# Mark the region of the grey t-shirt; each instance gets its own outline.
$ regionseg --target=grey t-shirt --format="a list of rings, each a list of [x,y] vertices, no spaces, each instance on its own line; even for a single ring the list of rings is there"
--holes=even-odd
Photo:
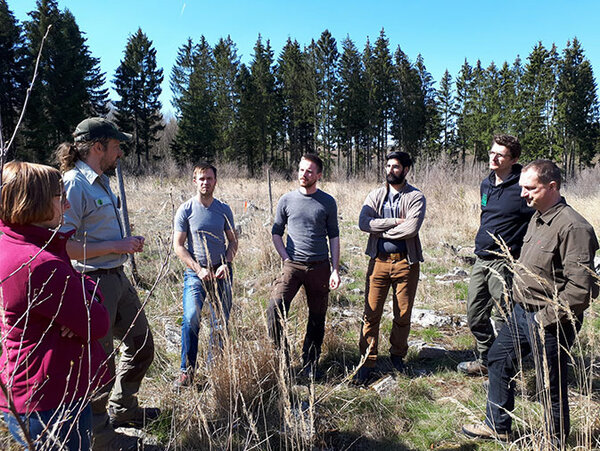
[[[185,232],[187,236],[187,250],[202,267],[218,266],[224,261],[227,247],[225,231],[235,229],[232,211],[228,205],[215,199],[208,208],[201,204],[195,196],[181,205],[176,212],[173,229],[177,232]]]
[[[337,205],[334,198],[328,194],[320,190],[311,195],[305,195],[297,189],[283,195],[278,202],[275,220],[272,229],[272,234],[283,236],[287,224],[288,230],[286,248],[287,252],[292,260],[303,262],[319,261],[328,259],[328,250],[327,237],[331,239],[339,236],[339,232],[337,216]]]

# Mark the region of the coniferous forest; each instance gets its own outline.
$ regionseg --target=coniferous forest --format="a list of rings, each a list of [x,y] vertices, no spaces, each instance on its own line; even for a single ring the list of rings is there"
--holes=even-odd
[[[4,141],[9,139],[18,119],[32,77],[43,36],[51,24],[40,58],[35,84],[31,92],[26,116],[7,157],[49,163],[53,149],[69,137],[78,122],[88,115],[107,115],[135,138],[126,148],[140,167],[150,160],[165,123],[159,98],[165,76],[173,93],[172,103],[177,124],[175,136],[169,147],[173,158],[180,163],[201,159],[243,162],[251,175],[264,165],[287,169],[306,152],[318,152],[324,159],[329,170],[336,165],[349,175],[361,174],[373,167],[380,167],[381,159],[392,147],[406,151],[422,162],[444,159],[451,164],[463,165],[471,158],[485,161],[492,134],[500,132],[515,134],[521,139],[525,161],[542,156],[559,162],[568,176],[595,162],[600,149],[600,127],[596,83],[591,64],[580,41],[575,36],[561,48],[533,42],[529,56],[483,66],[480,61],[465,61],[456,75],[446,71],[440,80],[434,80],[421,55],[406,55],[400,45],[393,49],[382,28],[374,42],[368,39],[363,49],[357,47],[349,35],[338,42],[327,30],[303,45],[290,37],[282,49],[272,49],[268,37],[258,36],[248,63],[241,62],[235,43],[227,36],[211,44],[203,36],[190,38],[179,47],[175,66],[166,75],[158,65],[152,39],[140,29],[131,31],[120,65],[114,74],[101,73],[100,60],[92,55],[74,15],[55,0],[38,0],[27,21],[19,24],[6,0],[0,0],[0,120]],[[119,98],[110,99],[106,81],[112,85]]]

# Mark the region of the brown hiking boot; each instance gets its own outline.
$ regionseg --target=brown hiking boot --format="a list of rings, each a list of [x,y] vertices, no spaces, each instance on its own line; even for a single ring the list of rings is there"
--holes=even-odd
[[[487,365],[482,362],[480,359],[473,361],[467,361],[459,363],[456,369],[461,373],[471,376],[483,376],[488,374],[488,370]]]
[[[496,440],[506,442],[510,440],[510,432],[500,432],[494,431],[491,427],[484,423],[479,423],[477,424],[470,424],[462,426],[462,432],[467,436],[471,438],[489,440]]]
[[[180,375],[179,376],[174,382],[174,387],[177,389],[183,387],[189,387],[193,385],[193,373],[191,372],[181,371]]]
[[[143,428],[152,422],[157,420],[159,417],[161,412],[159,408],[151,407],[144,407],[136,406],[135,408],[119,413],[111,406],[109,409],[109,417],[113,428],[127,427],[136,428]]]

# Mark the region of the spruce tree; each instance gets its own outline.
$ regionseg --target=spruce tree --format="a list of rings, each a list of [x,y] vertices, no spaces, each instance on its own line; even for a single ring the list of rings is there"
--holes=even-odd
[[[174,157],[180,163],[201,160],[213,160],[216,156],[216,149],[217,131],[215,121],[214,78],[213,74],[214,62],[211,48],[203,35],[196,46],[190,40],[179,50],[177,63],[172,72],[172,84],[176,84],[179,93],[176,99],[179,123],[177,134],[171,148]]]
[[[324,30],[321,35],[315,46],[316,65],[316,81],[318,105],[317,124],[317,132],[324,151],[323,154],[327,163],[331,162],[331,155],[334,145],[334,124],[335,120],[334,111],[334,102],[335,88],[337,85],[337,64],[339,57],[336,40],[332,36],[329,30]],[[337,162],[340,163],[341,152],[338,149],[337,156]]]
[[[170,81],[170,86],[172,94],[172,98],[171,103],[175,111],[175,115],[180,119],[182,108],[182,100],[189,89],[190,79],[194,69],[194,65],[197,52],[197,45],[194,44],[191,38],[188,39],[178,50],[176,60],[171,72]]]
[[[162,68],[157,68],[156,59],[156,49],[152,46],[152,42],[139,27],[137,32],[129,37],[124,53],[124,57],[116,71],[113,83],[120,98],[115,104],[115,118],[120,129],[133,134],[133,140],[124,147],[128,150],[132,150],[137,157],[137,166],[141,166],[142,154],[149,162],[151,146],[158,140],[158,132],[165,128],[162,122],[161,103],[158,98],[162,91],[161,86],[164,77]]]
[[[471,123],[471,134],[473,145],[473,151],[474,161],[478,160],[483,161],[487,160],[487,147],[492,138],[492,134],[490,125],[491,121],[490,110],[490,105],[486,98],[486,91],[490,90],[489,85],[494,86],[496,81],[495,64],[493,75],[494,79],[490,81],[490,76],[483,67],[478,59],[472,71],[471,96],[471,107],[472,107],[470,119]]]
[[[457,142],[461,152],[461,162],[464,169],[467,150],[473,141],[473,126],[472,122],[473,110],[473,92],[472,88],[473,78],[473,69],[466,59],[465,59],[456,81],[457,116],[456,125]]]
[[[5,146],[10,138],[16,126],[25,96],[26,87],[24,51],[24,40],[22,28],[9,8],[6,0],[0,0],[0,130]],[[18,143],[14,142],[7,157],[7,161],[13,159],[18,150]]]
[[[285,129],[287,140],[285,148],[286,154],[283,162],[286,167],[292,166],[299,162],[300,158],[303,153],[314,151],[314,94],[311,84],[314,80],[308,61],[308,56],[301,50],[297,41],[289,39],[280,54],[276,73],[282,101],[283,122]]]
[[[441,146],[443,150],[450,158],[451,162],[456,163],[455,131],[456,115],[456,106],[452,78],[447,68],[440,81],[440,85],[437,94],[437,101],[438,113],[441,123]]]
[[[538,158],[554,158],[552,139],[552,130],[554,126],[556,86],[557,85],[556,74],[557,59],[555,46],[550,52],[539,41],[528,56],[522,80],[522,92],[519,103],[523,106],[523,134],[522,141],[524,157],[529,159]]]
[[[241,64],[236,80],[237,106],[235,113],[235,123],[233,132],[233,136],[236,154],[242,157],[251,176],[253,176],[261,160],[261,156],[260,141],[261,137],[260,126],[256,120],[257,108],[260,104],[258,101],[259,96],[252,78],[252,74],[245,64]],[[243,160],[239,157],[238,161]]]
[[[34,161],[49,161],[53,149],[61,142],[71,138],[71,134],[79,122],[88,116],[105,114],[108,93],[104,86],[104,75],[100,72],[98,59],[92,57],[73,15],[67,9],[63,12],[59,11],[56,0],[38,0],[37,9],[29,13],[31,19],[25,23],[27,42],[27,54],[26,58],[29,78],[33,75],[35,63],[43,37],[49,25],[53,25],[41,55],[37,82],[32,91],[26,116],[25,145],[28,151],[24,157]]]
[[[234,136],[234,123],[236,112],[236,81],[239,69],[239,60],[236,47],[229,35],[226,39],[221,38],[213,48],[214,65],[213,71],[214,79],[215,113],[215,122],[217,135],[215,144],[217,157],[227,157],[234,158],[234,146],[233,142]]]
[[[368,118],[367,114],[368,104],[368,95],[365,84],[365,71],[360,53],[351,39],[347,37],[342,44],[343,51],[339,63],[339,80],[335,93],[335,133],[337,137],[338,152],[345,154],[347,171],[348,175],[356,174],[365,169],[367,156],[364,150],[368,137]]]
[[[522,138],[520,131],[518,113],[521,107],[517,102],[518,86],[514,69],[505,61],[498,73],[497,88],[498,107],[497,112],[497,117],[494,122],[493,133],[501,132],[516,135]]]
[[[420,141],[420,147],[429,160],[435,160],[438,156],[440,149],[440,136],[442,128],[441,119],[438,112],[437,97],[437,92],[434,86],[435,82],[432,76],[427,70],[422,55],[418,54],[415,64],[415,68],[419,74],[421,97],[423,103],[424,125],[423,134]]]
[[[363,141],[365,160],[365,169],[370,169],[372,165],[373,153],[373,149],[375,146],[376,126],[377,122],[376,105],[374,98],[374,91],[372,87],[375,83],[373,68],[373,48],[368,37],[362,54],[362,63],[364,67],[364,89],[366,94],[367,100],[364,111],[365,115],[366,123],[364,130],[364,141]]]
[[[426,114],[423,90],[419,71],[414,67],[405,53],[398,47],[395,53],[395,77],[397,89],[397,95],[394,100],[394,112],[391,132],[399,147],[415,157],[419,155],[421,142],[425,134]]]
[[[482,107],[481,111],[482,117],[482,134],[481,138],[482,144],[481,154],[477,156],[483,161],[487,159],[487,145],[491,140],[493,133],[500,130],[500,126],[502,110],[502,103],[506,100],[501,97],[501,79],[499,69],[493,60],[485,71],[482,93]]]
[[[275,163],[276,159],[276,152],[279,138],[284,136],[281,108],[281,99],[277,90],[274,63],[274,55],[268,39],[264,45],[260,34],[255,45],[252,60],[249,67],[252,87],[252,107],[253,115],[252,119],[253,127],[258,134],[255,155],[263,165],[268,162]]]
[[[589,165],[595,155],[599,129],[598,120],[598,103],[595,80],[590,62],[584,55],[579,39],[575,38],[568,42],[559,65],[558,84],[557,92],[558,96],[558,123],[563,139],[562,143],[564,151],[563,162],[568,175],[574,175],[577,159],[580,167]]]
[[[397,92],[393,77],[393,67],[392,56],[389,50],[389,40],[386,38],[384,29],[382,29],[378,38],[376,41],[369,59],[365,63],[365,69],[368,76],[368,86],[372,115],[372,128],[375,148],[375,152],[378,168],[383,164],[384,157],[388,149],[388,137],[395,98],[397,97]]]

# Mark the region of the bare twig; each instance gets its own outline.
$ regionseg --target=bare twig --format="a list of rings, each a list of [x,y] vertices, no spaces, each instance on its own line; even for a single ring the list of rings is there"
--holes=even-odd
[[[35,449],[35,446],[31,438],[27,427],[17,412],[13,402],[11,398],[10,393],[8,389],[4,383],[0,379],[0,387],[8,403],[8,408],[16,420],[23,433],[23,437],[27,444],[29,449]]]
[[[27,90],[26,96],[24,102],[19,119],[13,131],[11,138],[5,146],[3,141],[1,129],[2,129],[2,124],[0,119],[0,196],[1,196],[3,181],[2,177],[5,159],[12,144],[15,138],[23,120],[28,102],[36,79],[38,74],[39,65],[44,45],[52,25],[49,25],[43,38],[42,39],[36,60],[34,71],[30,85]]]
[[[33,76],[29,87],[28,87],[26,96],[20,116],[11,138],[7,145],[6,152],[10,148],[13,142],[24,117],[27,105],[36,79],[38,74],[39,64],[40,62],[44,44],[53,25],[49,25],[43,38],[42,39],[37,57]]]

